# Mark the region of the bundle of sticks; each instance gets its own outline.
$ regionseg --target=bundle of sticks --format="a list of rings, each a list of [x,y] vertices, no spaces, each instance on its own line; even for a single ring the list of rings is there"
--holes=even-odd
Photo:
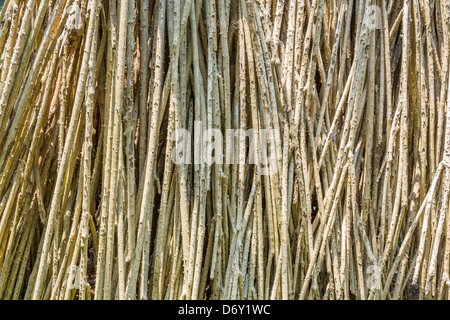
[[[29,0],[6,0],[0,15],[0,299],[450,299],[450,109],[449,72],[450,2],[444,0]]]

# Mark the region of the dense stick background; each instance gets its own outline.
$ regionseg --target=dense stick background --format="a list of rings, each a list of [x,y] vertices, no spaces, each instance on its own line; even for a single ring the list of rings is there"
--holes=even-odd
[[[0,299],[450,299],[450,120],[449,71],[450,1],[444,0],[13,0],[6,0],[0,17]],[[180,128],[193,133],[198,122],[201,130],[253,129],[255,141],[262,140],[262,131],[276,132],[280,141],[251,145],[242,132],[236,142],[223,141],[223,149],[234,150],[232,161],[219,161],[223,153],[215,149],[216,163],[176,164],[171,157],[178,149]],[[248,161],[252,154],[257,156],[263,151],[275,157],[276,172],[262,174],[261,167]],[[199,149],[206,150],[209,142],[202,140]],[[194,158],[193,151],[180,156]]]

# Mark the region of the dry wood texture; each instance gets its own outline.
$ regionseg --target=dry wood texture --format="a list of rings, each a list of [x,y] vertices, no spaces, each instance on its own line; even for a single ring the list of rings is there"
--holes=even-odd
[[[13,0],[5,0],[0,17],[0,299],[450,299],[450,91],[449,71],[450,1],[444,0]]]

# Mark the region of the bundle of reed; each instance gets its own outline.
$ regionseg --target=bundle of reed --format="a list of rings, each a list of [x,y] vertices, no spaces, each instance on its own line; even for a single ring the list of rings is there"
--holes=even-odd
[[[443,0],[6,0],[0,17],[0,299],[450,299],[450,91],[449,70],[450,2]]]

